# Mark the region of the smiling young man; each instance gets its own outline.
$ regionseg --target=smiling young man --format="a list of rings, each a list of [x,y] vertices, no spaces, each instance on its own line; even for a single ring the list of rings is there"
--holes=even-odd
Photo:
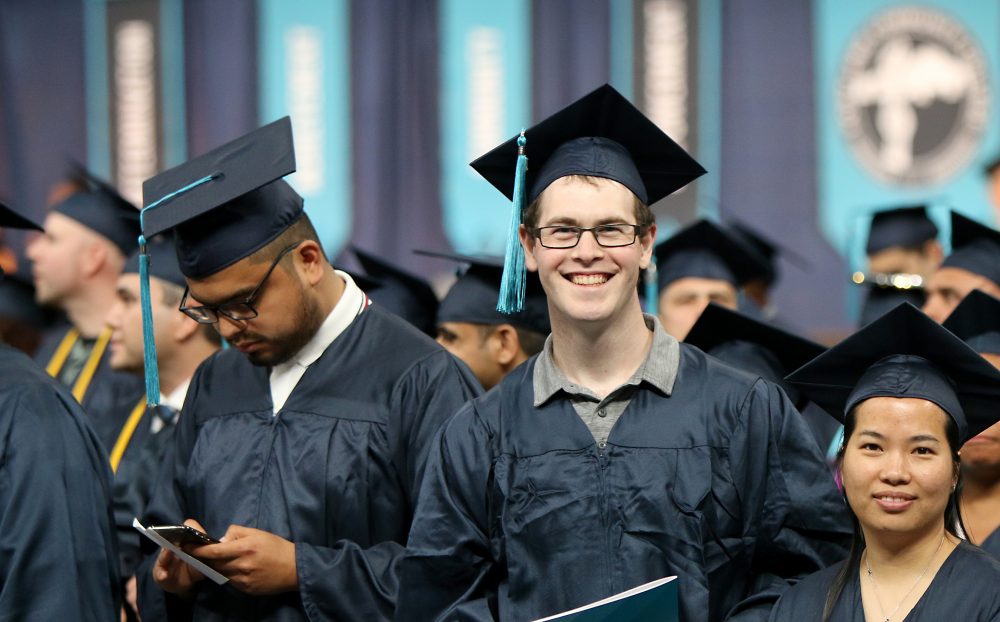
[[[839,540],[849,532],[843,507],[810,434],[783,393],[773,384],[730,368],[666,334],[656,317],[642,314],[636,289],[640,272],[651,260],[656,227],[647,205],[675,191],[705,171],[616,91],[605,85],[526,132],[529,166],[525,184],[528,204],[519,233],[527,268],[538,273],[547,296],[552,331],[541,353],[507,375],[494,390],[468,404],[445,425],[431,453],[403,564],[397,620],[530,620],[571,609],[662,577],[678,574],[681,620],[763,619],[790,577],[822,567],[843,555]],[[472,164],[510,198],[517,145],[512,140]]]
[[[371,303],[348,275],[330,266],[297,193],[281,178],[295,170],[290,121],[285,117],[144,183],[146,236],[173,228],[180,268],[189,287],[179,308],[198,322],[214,325],[232,347],[208,359],[194,374],[175,434],[174,449],[145,516],[146,524],[188,523],[223,541],[191,549],[191,553],[230,579],[226,586],[218,586],[168,552],[160,552],[151,571],[139,571],[139,606],[143,621],[163,619],[233,620],[388,619],[395,607],[397,573],[430,440],[443,420],[479,391],[474,378],[442,348],[408,324]]]

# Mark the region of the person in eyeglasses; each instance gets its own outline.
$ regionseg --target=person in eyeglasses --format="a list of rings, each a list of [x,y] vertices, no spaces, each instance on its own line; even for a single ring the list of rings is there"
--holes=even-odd
[[[614,89],[604,85],[524,133],[525,176],[515,138],[475,161],[472,166],[510,198],[525,189],[525,210],[516,234],[522,255],[510,247],[504,282],[517,284],[524,275],[517,265],[537,273],[547,296],[551,333],[540,353],[515,369],[488,393],[470,402],[445,424],[432,449],[402,567],[396,620],[534,620],[569,610],[663,577],[677,575],[680,621],[765,620],[768,610],[793,577],[815,571],[843,557],[849,526],[846,510],[808,428],[779,387],[759,377],[733,369],[669,335],[655,316],[641,312],[637,288],[640,271],[650,263],[657,229],[648,205],[685,186],[705,170]],[[500,285],[505,311],[518,311],[518,290]]]
[[[299,195],[281,178],[295,170],[290,120],[286,117],[144,182],[144,236],[173,230],[179,266],[187,284],[179,309],[198,322],[214,326],[231,346],[202,363],[192,379],[174,437],[174,447],[143,518],[144,524],[188,524],[224,541],[189,551],[230,580],[218,586],[167,551],[148,557],[137,573],[142,620],[374,620],[390,618],[395,606],[398,560],[402,555],[430,440],[441,423],[479,390],[470,372],[426,335],[374,304],[346,273],[335,270],[328,262]]]

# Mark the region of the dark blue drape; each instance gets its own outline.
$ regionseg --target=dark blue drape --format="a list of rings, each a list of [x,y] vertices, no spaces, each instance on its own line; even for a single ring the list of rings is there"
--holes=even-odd
[[[774,297],[782,317],[801,322],[801,328],[849,327],[843,305],[847,276],[845,264],[818,230],[814,79],[811,3],[780,0],[762,0],[752,3],[726,2],[723,10],[721,195],[722,217],[735,217],[760,229],[810,261],[807,272],[782,259],[781,278]]]

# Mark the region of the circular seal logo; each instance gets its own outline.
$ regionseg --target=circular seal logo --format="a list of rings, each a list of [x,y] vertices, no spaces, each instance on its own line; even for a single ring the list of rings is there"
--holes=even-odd
[[[990,102],[990,88],[984,54],[963,25],[944,13],[925,7],[907,6],[887,10],[870,21],[851,42],[844,56],[838,88],[838,114],[844,134],[853,152],[868,172],[882,181],[893,185],[922,186],[945,181],[966,166],[975,154],[987,126]]]

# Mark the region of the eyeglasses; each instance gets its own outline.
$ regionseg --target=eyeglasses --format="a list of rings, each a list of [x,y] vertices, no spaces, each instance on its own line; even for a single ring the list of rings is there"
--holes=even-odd
[[[615,223],[588,227],[560,225],[531,228],[533,234],[540,242],[543,247],[557,249],[565,249],[572,248],[578,245],[584,232],[591,231],[599,245],[603,247],[618,247],[632,245],[643,228],[640,224]]]
[[[185,288],[184,294],[179,305],[179,310],[199,323],[204,324],[214,324],[218,322],[220,314],[234,321],[245,321],[258,317],[258,312],[253,305],[254,300],[261,290],[271,274],[283,257],[300,245],[296,243],[283,249],[274,260],[263,277],[246,298],[240,302],[230,302],[217,305],[209,305],[190,307],[186,306],[190,288]]]

